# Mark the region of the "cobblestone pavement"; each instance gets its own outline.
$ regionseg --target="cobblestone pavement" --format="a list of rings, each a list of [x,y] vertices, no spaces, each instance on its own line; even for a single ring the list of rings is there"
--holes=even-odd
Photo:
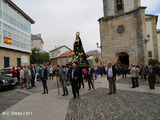
[[[7,90],[9,91],[0,92],[0,113],[7,109],[13,105],[17,103],[26,97],[30,95],[28,94],[20,91],[12,90]]]
[[[132,85],[131,80],[131,78],[129,77],[125,78],[122,78],[116,81],[116,83],[124,84],[128,84]],[[142,86],[140,85],[149,86],[148,80],[144,81],[146,80],[139,78],[139,85]],[[156,87],[160,87],[160,83],[156,83],[155,86]]]
[[[28,89],[28,90],[25,88],[21,89],[20,86],[15,86],[13,89],[5,91],[0,92],[0,113],[12,106],[20,101],[31,94],[35,93],[39,93],[43,92],[42,82],[36,82],[36,87],[31,88],[33,89]],[[49,80],[47,81],[49,90],[52,90],[57,88],[56,80],[55,79],[53,80]]]
[[[82,95],[80,99],[70,100],[70,101],[67,113],[66,118],[65,120],[160,120],[160,94],[155,94],[139,92],[126,91],[122,90],[118,90],[116,94],[112,95],[108,95],[106,94],[110,91],[106,88],[99,88],[94,91],[92,91]]]

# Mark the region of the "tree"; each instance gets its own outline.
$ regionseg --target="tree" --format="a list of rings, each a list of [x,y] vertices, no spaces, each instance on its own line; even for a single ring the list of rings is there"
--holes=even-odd
[[[158,60],[153,59],[149,59],[149,65],[152,65],[159,64]]]
[[[44,64],[49,63],[50,60],[49,53],[45,52],[41,52],[40,49],[35,47],[36,48],[34,48],[31,50],[32,52],[30,56],[30,60],[31,64]]]
[[[45,52],[41,52],[40,56],[39,57],[39,63],[42,64],[46,64],[47,63],[48,65],[50,60],[49,53]]]

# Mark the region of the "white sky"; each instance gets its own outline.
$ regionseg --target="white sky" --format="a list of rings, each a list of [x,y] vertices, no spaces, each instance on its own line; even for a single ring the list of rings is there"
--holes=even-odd
[[[103,7],[102,0],[11,0],[33,19],[36,23],[32,25],[32,34],[42,34],[42,38],[44,41],[44,50],[48,52],[49,50],[54,48],[56,46],[65,45],[72,49],[73,49],[73,44],[75,40],[75,36],[77,31],[79,31],[83,46],[86,52],[90,50],[94,50],[97,49],[96,44],[98,41],[100,44],[100,38],[99,23],[97,20],[102,17],[103,17]],[[142,7],[143,6],[147,6],[146,13],[149,14],[160,15],[160,0],[141,0]],[[159,19],[157,28],[159,28],[160,30],[160,19]]]

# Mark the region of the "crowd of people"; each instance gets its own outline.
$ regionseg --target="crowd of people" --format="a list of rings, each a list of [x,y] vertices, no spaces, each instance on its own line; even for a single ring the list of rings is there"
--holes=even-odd
[[[89,63],[89,67],[84,68],[76,67],[76,64],[72,64],[71,66],[61,65],[42,65],[37,69],[36,65],[32,64],[30,68],[29,64],[27,67],[25,64],[24,68],[22,65],[19,69],[19,67],[16,68],[16,70],[14,66],[12,72],[12,77],[17,77],[19,85],[21,85],[21,88],[27,87],[25,88],[30,89],[35,86],[36,88],[35,81],[37,81],[37,74],[38,76],[38,80],[43,82],[42,83],[43,87],[43,93],[41,94],[46,94],[50,91],[48,91],[47,83],[47,79],[53,80],[55,76],[57,81],[57,86],[62,86],[63,93],[62,97],[68,95],[67,83],[70,83],[72,87],[73,99],[80,96],[79,95],[79,89],[84,88],[84,81],[88,81],[88,90],[95,89],[94,82],[97,78],[97,83],[101,83],[101,76],[106,75],[109,83],[109,91],[111,91],[107,94],[115,94],[116,92],[116,75],[124,77],[128,74],[130,74],[131,79],[132,83],[132,88],[139,87],[139,79],[140,77],[144,79],[144,80],[148,79],[150,89],[155,89],[155,81],[160,82],[160,66],[156,65],[153,66],[131,65],[130,69],[127,65],[113,65],[110,63],[106,66],[97,67],[93,67],[91,63]]]
[[[139,87],[139,83],[138,79],[139,77],[145,80],[146,81],[148,77],[149,88],[151,89],[155,89],[155,84],[156,82],[160,82],[160,67],[157,63],[157,65],[144,66],[140,65],[138,66],[132,65],[131,70],[132,87],[132,88]]]
[[[12,77],[17,77],[18,83],[20,86],[21,84],[21,88],[27,87],[25,88],[30,89],[33,87],[37,87],[35,86],[35,82],[37,79],[37,72],[36,65],[32,65],[31,67],[28,65],[29,66],[26,65],[22,66],[19,68],[17,65],[16,69],[14,66],[12,72]]]
[[[101,83],[101,76],[104,74],[106,74],[104,66],[95,68],[93,68],[90,62],[88,69],[87,67],[82,69],[83,68],[76,67],[76,64],[71,65],[73,66],[59,65],[42,65],[37,69],[36,65],[34,64],[32,64],[30,68],[29,64],[28,66],[25,65],[20,67],[20,69],[17,65],[16,69],[14,66],[12,72],[12,77],[17,77],[18,81],[18,84],[21,85],[21,88],[27,87],[25,88],[30,89],[33,87],[36,87],[35,83],[37,80],[37,75],[39,81],[42,81],[43,88],[43,92],[42,94],[48,93],[47,80],[48,79],[53,80],[54,77],[56,77],[58,87],[59,86],[61,85],[63,89],[63,94],[62,96],[68,95],[67,83],[68,81],[71,85],[72,86],[73,98],[77,98],[75,97],[79,96],[79,89],[84,88],[84,81],[87,81],[88,83],[89,90],[94,89],[94,84],[93,80],[97,79],[97,83]]]
[[[116,72],[116,73],[118,76],[122,75],[122,77],[128,77],[125,75],[130,74],[132,85],[131,89],[132,88],[140,87],[139,86],[139,78],[144,79],[145,82],[148,79],[149,88],[151,89],[155,89],[155,84],[156,82],[160,82],[160,65],[156,64],[157,65],[148,65],[150,66],[144,65],[136,65],[132,64],[131,67],[130,67],[126,65],[116,64],[114,65]]]

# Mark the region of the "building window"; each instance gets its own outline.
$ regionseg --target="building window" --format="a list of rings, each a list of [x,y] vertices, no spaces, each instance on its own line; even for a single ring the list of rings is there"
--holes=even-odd
[[[12,38],[13,44],[15,46],[30,50],[31,42],[30,44],[31,40],[30,42],[30,37],[27,35],[21,32],[20,32],[17,30],[5,24],[3,24],[3,30],[4,28],[3,33],[3,37],[7,37]]]
[[[60,54],[60,50],[59,51],[58,49],[57,54]]]
[[[4,68],[9,67],[9,57],[4,57]]]
[[[0,18],[2,18],[2,11],[0,9]]]
[[[21,58],[17,58],[17,66],[20,67],[21,65]]]
[[[7,35],[7,31],[5,30],[3,30],[3,36],[6,37]]]
[[[7,4],[4,0],[3,2],[3,11],[6,12],[7,12]]]
[[[69,59],[70,58],[66,58],[66,65],[68,63]]]
[[[54,57],[54,52],[50,53],[53,55],[50,56]]]
[[[31,33],[30,28],[31,30],[31,23],[25,18],[21,15],[20,15],[18,11],[17,11],[9,5],[4,1],[3,4],[3,19],[7,21],[13,25],[20,28],[21,29],[26,32],[30,34]],[[0,18],[2,16],[2,12],[0,12]]]
[[[8,32],[8,37],[11,38],[12,38],[12,33]]]
[[[0,8],[1,10],[2,1],[0,1]]]
[[[151,59],[152,55],[152,51],[149,51],[148,54],[148,55]]]
[[[2,36],[0,34],[0,44],[2,40]]]
[[[118,11],[122,10],[122,0],[116,0],[117,6],[117,11]]]

